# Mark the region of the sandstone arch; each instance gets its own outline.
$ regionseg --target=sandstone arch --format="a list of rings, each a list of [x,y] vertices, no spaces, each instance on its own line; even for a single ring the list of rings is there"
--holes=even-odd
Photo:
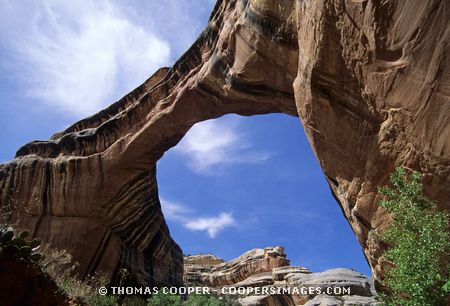
[[[376,275],[381,273],[379,265],[380,246],[366,238],[369,229],[386,226],[388,217],[376,204],[376,191],[396,164],[404,164],[425,173],[426,192],[448,210],[450,195],[450,133],[448,112],[450,108],[449,31],[450,4],[440,0],[383,1],[319,0],[219,0],[212,12],[208,26],[188,51],[170,68],[161,68],[142,85],[108,108],[75,124],[46,141],[32,142],[19,149],[14,160],[0,166],[0,206],[12,209],[12,220],[32,230],[33,234],[70,251],[79,262],[82,276],[100,270],[107,272],[113,280],[121,267],[129,268],[138,282],[164,284],[181,282],[182,252],[171,238],[161,212],[155,176],[157,160],[171,147],[177,143],[194,123],[229,113],[247,115],[280,112],[299,116],[334,194],[355,232]]]

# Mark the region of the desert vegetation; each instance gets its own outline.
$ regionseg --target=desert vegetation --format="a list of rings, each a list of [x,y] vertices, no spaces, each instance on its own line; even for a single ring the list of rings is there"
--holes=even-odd
[[[184,299],[179,296],[175,295],[165,294],[159,292],[147,300],[149,306],[236,306],[240,305],[237,301],[224,297],[220,297],[213,295],[206,295],[196,294],[190,295]]]
[[[48,294],[56,296],[58,304],[62,303],[68,305],[109,306],[123,305],[128,306],[228,306],[240,305],[238,303],[223,297],[220,298],[212,295],[194,295],[183,297],[177,295],[163,294],[162,291],[148,298],[141,296],[100,295],[98,291],[99,287],[107,287],[109,282],[105,275],[94,275],[81,280],[77,277],[75,271],[78,265],[72,261],[72,256],[64,250],[58,250],[47,244],[41,244],[40,239],[27,239],[30,232],[17,230],[13,226],[3,223],[0,227],[0,260],[5,261],[5,256],[12,258],[27,269],[32,269],[33,277],[40,276],[47,281]],[[120,283],[126,276],[127,272],[122,270]]]
[[[372,231],[369,236],[385,245],[386,249],[383,254],[384,276],[381,282],[379,298],[382,304],[388,306],[406,306],[445,305],[449,303],[450,284],[449,261],[450,247],[449,214],[439,209],[436,204],[424,195],[421,174],[398,167],[390,176],[390,183],[378,190],[382,198],[379,205],[388,211],[392,219],[391,225],[382,232]],[[229,306],[240,305],[237,301],[228,298],[211,295],[197,295],[183,296],[163,294],[161,290],[149,297],[140,296],[100,295],[97,288],[108,286],[109,280],[105,275],[96,275],[80,280],[76,275],[77,264],[73,262],[70,254],[63,250],[57,250],[37,239],[30,239],[27,231],[17,230],[12,226],[5,223],[0,226],[0,256],[16,259],[31,268],[34,274],[41,274],[48,283],[49,292],[71,305],[111,306],[116,305],[136,306]],[[126,270],[121,273],[126,276]]]
[[[386,209],[392,217],[392,225],[381,234],[371,233],[387,245],[387,249],[383,255],[385,262],[385,272],[382,286],[384,291],[379,295],[382,303],[389,306],[404,306],[447,305],[450,285],[449,273],[450,236],[449,229],[449,213],[440,210],[435,203],[424,196],[421,175],[420,173],[412,171],[408,174],[406,169],[399,167],[390,175],[390,184],[380,189],[380,194],[384,197],[380,202],[380,206]]]

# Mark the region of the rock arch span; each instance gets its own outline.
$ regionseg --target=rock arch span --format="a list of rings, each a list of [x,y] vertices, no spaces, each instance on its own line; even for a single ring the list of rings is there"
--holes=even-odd
[[[79,262],[82,275],[104,270],[114,280],[120,268],[127,267],[139,283],[170,284],[180,283],[182,275],[182,252],[170,236],[160,208],[155,172],[158,159],[181,139],[194,123],[232,113],[248,115],[280,112],[299,116],[333,193],[360,242],[376,276],[382,273],[379,263],[381,246],[367,238],[369,229],[386,227],[390,218],[377,206],[376,187],[384,183],[395,165],[403,164],[423,172],[427,193],[446,209],[450,207],[450,133],[448,112],[450,108],[449,29],[450,4],[440,0],[380,1],[322,0],[318,1],[282,0],[219,0],[212,13],[207,27],[184,55],[172,67],[159,69],[142,85],[104,110],[75,124],[46,141],[31,142],[19,149],[15,159],[0,166],[0,206],[13,212],[10,219],[31,230],[34,235],[70,251]]]

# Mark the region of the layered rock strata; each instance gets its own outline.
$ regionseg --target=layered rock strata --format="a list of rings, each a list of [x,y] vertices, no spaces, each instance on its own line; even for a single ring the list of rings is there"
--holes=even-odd
[[[78,122],[46,141],[34,141],[19,149],[15,159],[0,166],[0,205],[11,212],[11,221],[31,230],[33,235],[71,252],[79,263],[81,276],[104,270],[113,280],[121,268],[127,268],[140,283],[179,284],[182,273],[182,252],[170,236],[160,208],[155,174],[157,161],[167,150],[176,145],[194,123],[231,113],[251,115],[279,112],[299,117],[332,191],[360,242],[376,276],[382,273],[379,262],[382,245],[367,238],[371,229],[384,229],[389,223],[389,216],[378,205],[377,187],[386,183],[389,174],[397,164],[422,171],[427,195],[445,209],[450,208],[450,112],[449,2],[438,0],[383,1],[325,0],[310,1],[288,0],[219,0],[215,6],[205,30],[173,67],[160,69],[142,85],[101,112]]]
[[[376,299],[372,281],[367,276],[349,269],[334,269],[316,273],[310,272],[307,268],[290,266],[282,247],[271,247],[263,249],[255,249],[247,252],[235,259],[227,262],[222,262],[216,257],[214,261],[206,260],[213,255],[198,255],[185,257],[184,264],[184,281],[187,286],[205,286],[211,288],[211,292],[223,293],[238,292],[234,296],[242,306],[283,306],[306,305],[310,306],[329,305],[364,305],[371,306],[378,305]],[[241,288],[260,288],[260,294],[239,294],[239,290],[230,291],[230,287]],[[269,293],[272,288],[298,288],[297,293],[291,289],[291,293],[279,294]],[[263,292],[265,287],[267,293]]]
[[[274,248],[258,249],[250,250],[239,257],[231,261],[225,262],[219,258],[215,257],[214,260],[210,260],[212,255],[199,255],[189,256],[184,258],[184,275],[183,279],[186,284],[199,284],[214,287],[234,284],[247,279],[253,275],[266,272],[271,272],[276,267],[281,267],[289,265],[289,261],[286,258],[283,248],[279,247]]]

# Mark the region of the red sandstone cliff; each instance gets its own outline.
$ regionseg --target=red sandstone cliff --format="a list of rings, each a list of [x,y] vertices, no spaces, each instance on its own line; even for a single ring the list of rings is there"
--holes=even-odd
[[[159,70],[141,86],[111,106],[55,135],[50,140],[32,142],[20,148],[15,159],[0,166],[0,205],[13,211],[12,220],[31,230],[33,235],[70,251],[81,264],[81,275],[103,270],[114,278],[121,267],[127,267],[140,282],[173,283],[182,281],[182,251],[171,238],[160,209],[155,172],[158,159],[179,141],[194,123],[232,113],[247,115],[281,112],[299,117],[337,201],[354,230],[376,275],[380,273],[379,261],[380,247],[375,241],[368,241],[368,231],[388,225],[389,217],[377,204],[377,187],[386,182],[388,175],[396,165],[404,165],[422,172],[427,194],[443,208],[450,209],[450,68],[449,44],[450,34],[450,2],[438,0],[383,1],[379,0],[221,0],[216,4],[207,27],[194,44],[172,67]]]

